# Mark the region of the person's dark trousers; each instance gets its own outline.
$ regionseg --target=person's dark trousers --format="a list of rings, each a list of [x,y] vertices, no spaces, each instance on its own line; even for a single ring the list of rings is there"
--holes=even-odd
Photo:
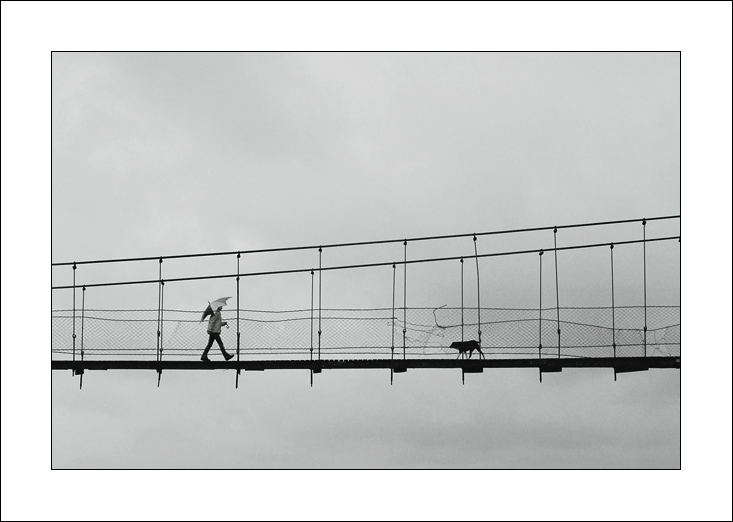
[[[212,346],[215,340],[218,344],[220,349],[225,358],[229,359],[229,355],[225,350],[224,346],[219,334],[215,333],[209,333],[209,340],[207,345],[203,353],[202,358],[206,358],[210,349]]]

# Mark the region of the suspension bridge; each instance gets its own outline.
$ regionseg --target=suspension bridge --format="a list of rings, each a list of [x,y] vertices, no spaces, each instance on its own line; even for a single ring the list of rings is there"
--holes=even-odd
[[[681,362],[680,305],[676,302],[648,304],[647,295],[647,259],[647,246],[661,244],[676,247],[676,261],[679,265],[680,234],[647,236],[647,225],[662,222],[679,226],[680,215],[451,235],[265,249],[52,263],[52,270],[71,271],[71,285],[52,285],[53,296],[71,296],[71,307],[52,308],[52,370],[70,370],[82,380],[85,370],[156,370],[159,384],[163,370],[233,370],[237,387],[241,372],[288,369],[309,371],[312,385],[314,374],[333,369],[389,369],[391,378],[410,369],[460,369],[462,373],[482,373],[485,368],[537,368],[541,382],[543,373],[560,372],[566,368],[610,368],[615,374],[659,368],[679,369]],[[221,339],[235,357],[228,361],[200,361],[205,339],[202,309],[188,310],[165,304],[166,293],[175,285],[218,279],[233,281],[232,303],[221,312],[228,328],[222,330]],[[392,307],[370,308],[325,307],[322,288],[324,278],[334,271],[381,269],[392,275],[385,285]],[[481,305],[481,272],[492,258],[533,259],[520,277],[536,281],[535,307],[506,307]],[[241,307],[240,284],[250,278],[268,278],[288,274],[308,278],[310,307],[284,310],[249,309]],[[584,263],[598,263],[602,257],[610,302],[602,306],[561,305],[563,285],[557,268],[571,252]],[[410,272],[423,265],[441,266],[441,274],[460,270],[460,306],[410,302]],[[87,293],[113,286],[122,291],[136,285],[157,286],[157,306],[135,309],[107,308],[87,307]],[[77,275],[89,265],[127,265],[157,263],[157,279],[77,281]],[[618,279],[629,271],[614,270],[614,256],[625,249],[641,250],[640,266],[634,268],[644,298],[630,306],[616,303],[617,286],[630,283]],[[215,257],[236,259],[236,273],[164,277],[163,266],[181,260]],[[318,265],[274,270],[242,272],[240,261],[264,255],[282,255],[295,252],[317,254]],[[391,244],[401,248],[401,256],[386,261],[323,265],[323,253],[355,248],[368,249]],[[479,251],[479,237],[527,235],[552,235],[552,247],[545,236],[539,248]],[[446,247],[438,257],[408,257],[408,247],[417,243],[446,244],[450,241],[470,241],[473,252],[460,255]],[[623,226],[624,233],[610,241],[558,245],[558,235],[573,230],[603,230],[612,235]],[[482,350],[469,357],[450,347],[453,341],[474,340]],[[465,297],[467,285],[476,285],[470,304]],[[637,230],[636,237],[627,237],[629,228]],[[667,281],[668,285],[677,286],[680,281]],[[602,256],[588,254],[606,251]]]

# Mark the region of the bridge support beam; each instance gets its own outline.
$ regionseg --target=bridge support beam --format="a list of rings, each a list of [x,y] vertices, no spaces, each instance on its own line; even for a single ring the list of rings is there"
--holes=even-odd
[[[159,361],[127,360],[52,360],[52,370],[72,370],[78,374],[84,370],[236,370],[254,371],[275,370],[311,370],[315,373],[319,373],[324,369],[392,369],[394,373],[403,373],[410,369],[442,369],[449,368],[462,369],[467,373],[481,373],[484,368],[540,368],[541,372],[557,372],[567,368],[615,368],[618,373],[665,368],[680,369],[681,357],[665,357],[567,358],[553,359],[549,365],[547,359],[483,359],[467,362],[454,359],[406,359],[398,362],[388,359],[323,359],[317,362],[305,360],[258,360],[224,361],[172,360]]]

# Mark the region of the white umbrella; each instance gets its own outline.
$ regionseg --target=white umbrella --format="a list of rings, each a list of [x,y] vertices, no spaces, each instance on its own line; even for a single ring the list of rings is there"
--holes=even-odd
[[[201,321],[203,321],[207,316],[211,315],[219,308],[227,305],[226,300],[232,297],[223,297],[210,302],[206,309],[202,314]]]

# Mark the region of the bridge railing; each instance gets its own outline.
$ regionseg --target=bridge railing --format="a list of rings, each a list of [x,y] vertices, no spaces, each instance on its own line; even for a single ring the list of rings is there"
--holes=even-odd
[[[653,306],[646,309],[648,326],[646,352],[644,342],[644,307],[612,307],[561,308],[562,349],[558,352],[555,309],[543,309],[541,317],[538,309],[482,308],[482,350],[486,357],[536,358],[601,357],[680,356],[680,306]],[[322,317],[321,358],[434,358],[457,357],[458,352],[448,347],[452,342],[477,338],[477,308],[408,308],[408,324],[392,315],[392,309],[325,309]],[[160,349],[157,343],[157,310],[85,310],[84,349],[87,358],[101,359],[154,358]],[[245,359],[307,359],[317,356],[315,346],[311,352],[311,331],[318,326],[312,322],[310,309],[301,310],[273,311],[240,310],[241,357]],[[167,360],[200,356],[208,339],[200,319],[201,311],[165,310],[163,354]],[[57,310],[52,313],[53,359],[69,359],[73,356],[72,335],[73,310]],[[227,350],[237,346],[236,310],[227,310],[222,315],[231,327],[222,329],[221,337]],[[220,355],[215,344],[211,356],[215,359]],[[407,330],[403,347],[402,328]],[[614,330],[612,315],[616,313]]]
[[[575,357],[680,356],[680,306],[650,306],[647,301],[647,243],[680,242],[680,235],[647,237],[646,222],[678,220],[679,215],[654,218],[545,227],[444,236],[241,251],[53,263],[53,269],[72,269],[72,284],[52,286],[52,293],[72,292],[72,309],[52,309],[52,358],[117,357],[188,357],[200,354],[207,339],[200,321],[201,310],[178,310],[165,301],[171,285],[216,279],[230,279],[236,281],[236,297],[223,314],[232,327],[221,332],[226,347],[242,358],[352,357],[363,358],[448,357],[456,355],[449,347],[451,341],[477,339],[487,356],[547,358]],[[502,308],[481,306],[480,259],[534,256],[532,273],[525,274],[527,278],[538,278],[536,308]],[[320,283],[327,272],[372,268],[391,267],[392,308],[330,309],[323,306]],[[604,250],[603,262],[608,268],[611,303],[609,307],[568,307],[558,280],[558,254]],[[239,285],[242,278],[301,273],[310,274],[310,309],[269,311],[246,310],[241,307]],[[417,307],[410,300],[408,286],[409,266],[451,262],[461,261],[461,307]],[[614,251],[634,244],[643,249],[643,300],[634,306],[620,306],[615,298]],[[157,285],[157,308],[116,310],[89,308],[85,300],[88,289],[100,287],[130,288],[134,285]],[[126,264],[146,261],[157,263],[158,279],[109,280],[77,282],[77,270],[81,265]],[[385,261],[322,265],[322,251],[365,246],[402,242],[402,258]],[[237,271],[231,273],[166,277],[165,260],[235,255]],[[317,251],[318,264],[277,270],[240,271],[241,256],[269,255],[302,250]],[[635,238],[557,246],[558,230],[614,226],[640,226]],[[478,236],[501,235],[512,236],[541,231],[552,233],[552,247],[522,249],[480,252],[476,245]],[[415,242],[452,240],[470,237],[474,254],[446,252],[442,256],[408,258],[408,246]],[[464,306],[464,270],[474,270],[478,307]],[[555,287],[552,293],[543,292],[543,277]]]

